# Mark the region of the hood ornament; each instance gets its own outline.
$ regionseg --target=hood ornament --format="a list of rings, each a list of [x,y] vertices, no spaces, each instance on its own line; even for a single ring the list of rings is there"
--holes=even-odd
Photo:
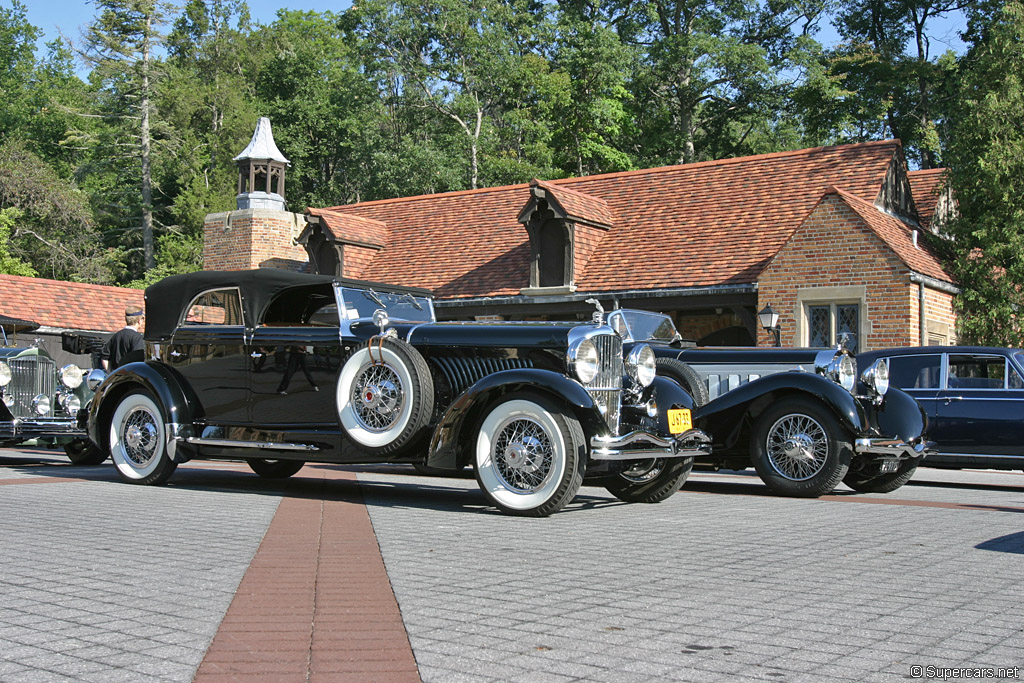
[[[597,298],[589,298],[584,301],[595,306],[597,310],[592,315],[592,321],[596,324],[600,325],[604,323],[604,314],[605,310]]]

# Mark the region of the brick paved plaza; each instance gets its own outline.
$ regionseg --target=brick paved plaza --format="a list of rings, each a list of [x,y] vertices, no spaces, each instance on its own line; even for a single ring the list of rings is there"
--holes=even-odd
[[[244,464],[199,462],[181,467],[169,486],[149,488],[119,484],[112,466],[74,467],[58,452],[0,449],[0,681],[531,681],[894,681],[1024,675],[1024,473],[920,471],[912,484],[886,496],[853,494],[844,489],[819,500],[770,497],[756,477],[738,473],[695,473],[681,492],[660,506],[622,505],[602,489],[587,487],[566,511],[542,520],[507,518],[487,507],[472,478],[418,477],[408,468],[309,466],[284,483],[259,479]]]

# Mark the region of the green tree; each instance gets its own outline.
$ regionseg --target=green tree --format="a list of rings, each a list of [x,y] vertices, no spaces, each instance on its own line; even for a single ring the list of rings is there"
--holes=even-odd
[[[565,170],[577,175],[626,170],[633,166],[630,156],[618,147],[630,117],[626,107],[630,98],[627,83],[632,62],[632,51],[622,43],[602,12],[600,1],[561,2],[558,23],[558,43],[554,60],[560,77],[559,88],[553,92],[553,112],[551,123],[555,131],[555,145],[560,151]]]
[[[138,201],[129,195],[122,198],[119,208],[123,218],[137,219],[122,212],[130,206],[138,207],[143,256],[142,269],[149,269],[155,265],[153,173],[153,131],[157,82],[162,74],[162,65],[155,52],[165,43],[161,30],[172,7],[160,0],[93,0],[98,15],[86,28],[86,51],[83,55],[92,69],[91,78],[99,87],[100,100],[97,109],[110,125],[99,141],[105,151],[124,150],[121,159],[129,158],[138,162],[137,183],[130,183],[139,189]],[[115,152],[110,156],[116,159],[119,155]]]
[[[10,250],[10,241],[12,228],[21,216],[21,212],[13,208],[1,208],[0,213],[0,273],[14,275],[33,277],[37,274],[30,265],[11,255]]]
[[[815,44],[809,36],[825,4],[816,0],[774,0],[766,3],[753,0],[621,0],[619,14],[610,16],[623,40],[640,51],[639,67],[631,81],[633,96],[631,109],[636,121],[633,146],[643,154],[643,164],[683,163],[742,154],[748,134],[758,129],[766,130],[792,92],[806,51]]]
[[[953,275],[963,291],[957,299],[959,335],[964,342],[1017,347],[1024,346],[1024,194],[1020,190],[1024,173],[1024,127],[1020,126],[1024,100],[1024,2],[1009,0],[987,26],[974,25],[974,43],[962,60],[959,96],[953,113],[953,132],[946,153],[950,183],[958,202],[958,217],[950,224]]]
[[[10,248],[15,256],[32,264],[35,270],[52,278],[82,281],[103,284],[112,284],[116,268],[113,262],[117,255],[105,249],[93,223],[87,197],[71,183],[59,175],[22,141],[10,141],[0,147],[0,208],[17,210],[18,220],[12,224]]]
[[[23,128],[31,114],[29,102],[29,86],[35,69],[34,44],[42,32],[28,22],[26,6],[17,0],[12,0],[10,10],[0,6],[0,97],[4,103],[0,110],[0,136],[6,136]]]
[[[811,137],[824,142],[843,142],[887,138],[900,138],[909,159],[923,168],[935,168],[941,161],[941,129],[948,106],[948,85],[955,71],[955,58],[950,50],[939,56],[932,55],[931,28],[935,21],[962,10],[964,0],[856,0],[842,6],[835,23],[843,41],[822,55],[821,65],[827,74],[819,79],[808,79],[798,97],[807,113]]]

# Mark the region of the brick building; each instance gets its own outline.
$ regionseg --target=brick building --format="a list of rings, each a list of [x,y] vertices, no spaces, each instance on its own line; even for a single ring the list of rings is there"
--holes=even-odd
[[[587,317],[594,308],[586,299],[597,298],[606,308],[635,307],[671,313],[684,335],[706,344],[771,344],[774,338],[757,324],[757,312],[769,304],[779,312],[782,345],[828,344],[839,331],[855,331],[860,348],[956,341],[952,299],[957,289],[922,237],[943,209],[940,171],[908,173],[899,141],[882,141],[568,179],[309,209],[302,214],[285,211],[283,195],[277,208],[251,208],[245,190],[265,178],[252,170],[252,157],[273,158],[259,128],[246,154],[240,155],[239,210],[207,216],[204,253],[206,269],[286,267],[428,288],[436,292],[441,319]]]
[[[62,349],[62,332],[76,332],[104,340],[125,325],[124,312],[127,306],[142,308],[144,301],[142,290],[0,274],[0,315],[29,320],[39,325],[38,329],[18,333],[17,337],[12,336],[7,340],[11,346],[27,347],[36,341],[61,365],[72,362],[82,366],[90,365],[88,356],[68,353]]]

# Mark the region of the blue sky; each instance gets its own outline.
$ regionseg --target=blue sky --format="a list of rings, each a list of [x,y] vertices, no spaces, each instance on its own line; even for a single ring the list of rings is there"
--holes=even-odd
[[[29,21],[46,32],[40,43],[40,56],[42,56],[42,45],[58,36],[60,32],[74,40],[79,38],[83,27],[94,17],[94,6],[90,0],[21,0],[27,5]],[[265,24],[272,23],[279,8],[319,11],[342,11],[351,5],[351,0],[247,0],[253,20]],[[949,47],[961,53],[964,47],[955,34],[964,27],[961,16],[930,24],[933,37],[932,56],[937,57]],[[836,40],[837,36],[830,27],[824,25],[818,39],[826,43]],[[10,0],[0,0],[0,5],[10,7]]]
[[[29,22],[46,32],[41,44],[51,40],[61,33],[75,40],[80,37],[82,28],[93,19],[95,7],[89,0],[21,0],[27,6]],[[253,20],[265,24],[272,23],[279,8],[319,11],[340,11],[352,5],[349,0],[247,0]],[[10,0],[0,0],[0,4],[10,7]]]

